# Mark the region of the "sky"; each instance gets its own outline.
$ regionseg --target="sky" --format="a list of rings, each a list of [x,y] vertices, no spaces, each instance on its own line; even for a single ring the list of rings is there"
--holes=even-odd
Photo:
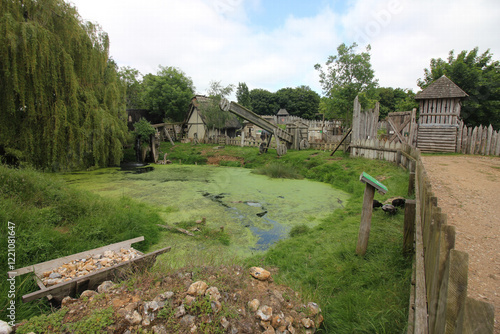
[[[417,80],[424,77],[424,68],[429,68],[431,58],[447,58],[451,49],[457,52],[478,47],[481,54],[490,48],[494,59],[500,59],[500,1],[494,0],[306,0],[65,0],[75,6],[83,20],[98,23],[110,37],[110,55],[120,67],[128,66],[139,70],[142,74],[157,73],[159,65],[177,67],[192,79],[198,94],[206,94],[211,81],[220,81],[223,86],[245,82],[250,90],[260,88],[275,92],[282,88],[306,85],[323,96],[316,64],[325,64],[329,56],[337,54],[337,47],[342,43],[349,44],[358,43],[357,52],[362,52],[370,44],[371,63],[381,87],[405,88],[418,92]]]

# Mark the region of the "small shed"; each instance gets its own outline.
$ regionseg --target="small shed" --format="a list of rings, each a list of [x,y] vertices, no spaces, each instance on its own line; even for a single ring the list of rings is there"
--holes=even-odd
[[[288,122],[289,114],[286,109],[283,109],[283,108],[279,110],[277,114],[277,124],[287,124]]]
[[[461,100],[469,95],[444,75],[435,81],[425,89],[417,94],[415,98],[419,103],[419,115],[417,139],[417,147],[424,152],[455,152],[457,143],[457,134],[460,116],[461,106]]]
[[[186,118],[185,127],[188,139],[196,139],[200,140],[205,139],[214,138],[219,135],[225,135],[231,137],[236,137],[236,130],[240,129],[242,126],[234,114],[220,110],[216,110],[217,115],[212,115],[211,104],[212,102],[210,98],[202,95],[198,95],[193,97],[189,107],[189,111]],[[212,125],[215,118],[221,118],[219,126]]]

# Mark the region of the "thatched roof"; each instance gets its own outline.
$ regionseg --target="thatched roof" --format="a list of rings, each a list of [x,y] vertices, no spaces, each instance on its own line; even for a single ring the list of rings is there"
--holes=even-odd
[[[206,125],[207,122],[208,114],[210,111],[209,109],[211,101],[211,98],[202,95],[198,95],[193,98],[191,102],[192,106],[191,105],[190,111],[192,111],[194,106],[198,111],[201,118]],[[225,113],[224,117],[226,118],[225,127],[223,128],[230,129],[238,129],[242,127],[242,125],[234,114],[220,110],[220,113]],[[189,119],[189,114],[188,117]]]
[[[289,114],[286,109],[280,109],[277,114],[277,116],[289,116]]]
[[[425,89],[417,94],[415,97],[416,100],[428,99],[451,98],[463,98],[469,96],[464,91],[448,78],[444,75],[432,83]]]

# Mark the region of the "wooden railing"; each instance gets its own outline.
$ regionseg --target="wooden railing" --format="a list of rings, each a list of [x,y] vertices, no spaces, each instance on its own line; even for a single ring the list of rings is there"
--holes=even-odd
[[[434,196],[430,182],[421,159],[419,150],[406,144],[400,144],[393,147],[382,142],[366,140],[351,144],[353,155],[373,159],[387,160],[394,162],[410,171],[410,179],[409,192],[415,191],[415,201],[408,201],[405,210],[405,242],[404,249],[413,246],[415,257],[409,307],[408,334],[461,333],[494,333],[494,306],[488,303],[467,297],[468,259],[468,254],[455,249],[455,227],[447,224],[447,216],[438,205],[438,199]],[[408,225],[408,221],[416,222]]]
[[[456,152],[467,154],[472,154],[489,155],[500,156],[500,132],[494,130],[491,124],[487,127],[485,126],[473,127],[467,127],[462,121],[459,124],[457,135],[457,147]]]

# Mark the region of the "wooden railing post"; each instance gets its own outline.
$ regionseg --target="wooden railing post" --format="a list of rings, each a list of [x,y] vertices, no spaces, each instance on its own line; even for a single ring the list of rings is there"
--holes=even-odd
[[[416,205],[416,200],[406,200],[405,206],[404,225],[403,254],[407,257],[412,256],[414,252],[415,225]]]

